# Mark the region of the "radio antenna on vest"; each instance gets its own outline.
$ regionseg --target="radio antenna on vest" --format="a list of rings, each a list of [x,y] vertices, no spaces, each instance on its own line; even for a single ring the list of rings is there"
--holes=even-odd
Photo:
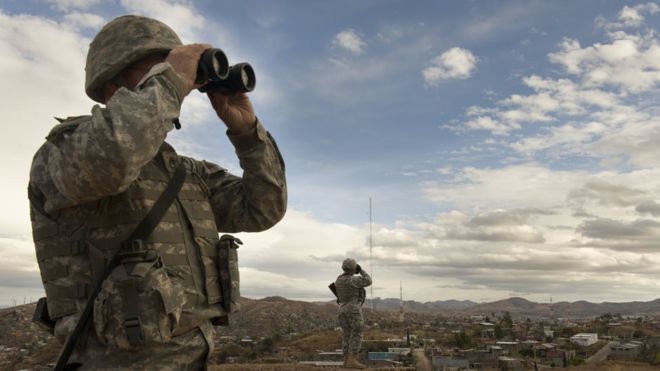
[[[369,239],[370,261],[370,273],[369,271],[373,281],[373,274],[372,251],[372,201],[370,196],[369,198],[369,232],[370,230]],[[370,286],[370,293],[371,299],[370,304],[372,313],[374,309],[373,284],[371,285]]]

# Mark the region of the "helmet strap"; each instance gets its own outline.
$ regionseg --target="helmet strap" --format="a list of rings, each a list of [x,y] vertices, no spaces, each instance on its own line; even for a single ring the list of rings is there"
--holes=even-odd
[[[113,76],[111,80],[110,81],[118,87],[123,87],[127,89],[131,90],[126,82],[120,75],[121,74],[116,74],[118,75]]]

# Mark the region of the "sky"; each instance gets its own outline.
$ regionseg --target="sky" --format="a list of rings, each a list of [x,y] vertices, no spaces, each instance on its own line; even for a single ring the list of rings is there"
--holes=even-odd
[[[225,51],[231,64],[246,61],[256,69],[257,86],[250,96],[260,120],[276,139],[286,163],[289,198],[288,212],[280,223],[266,232],[238,234],[245,244],[239,251],[242,296],[256,298],[276,295],[298,300],[331,300],[327,285],[338,276],[342,259],[353,257],[374,276],[373,297],[398,297],[401,283],[405,300],[429,301],[455,299],[481,302],[520,297],[539,302],[585,300],[595,302],[651,301],[660,297],[660,100],[660,4],[651,2],[617,1],[441,1],[349,0],[326,1],[44,0],[0,0],[0,113],[5,125],[0,141],[2,183],[0,229],[0,306],[43,296],[31,235],[26,189],[31,158],[59,117],[89,114],[94,103],[84,93],[84,63],[89,42],[105,22],[124,14],[148,15],[169,24],[186,43],[207,42]],[[185,99],[181,114],[182,130],[170,132],[167,139],[182,154],[215,162],[237,174],[242,173],[223,126],[202,94],[195,92]]]

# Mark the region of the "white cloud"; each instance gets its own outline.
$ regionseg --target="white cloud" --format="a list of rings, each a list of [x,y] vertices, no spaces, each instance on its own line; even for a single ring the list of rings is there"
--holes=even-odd
[[[598,17],[596,20],[596,24],[600,27],[606,29],[618,29],[628,27],[639,27],[643,25],[645,20],[645,13],[652,15],[660,11],[660,7],[655,3],[645,3],[643,4],[638,4],[634,6],[624,6],[620,11],[617,18],[620,22],[614,21],[610,21],[602,17]]]
[[[0,12],[0,22],[3,26],[0,31],[0,79],[7,88],[0,91],[0,99],[3,103],[2,117],[13,126],[0,137],[0,147],[4,153],[0,161],[0,170],[4,174],[12,174],[3,179],[3,203],[4,211],[0,216],[0,231],[9,231],[20,234],[27,234],[30,230],[26,189],[28,181],[28,174],[32,157],[52,127],[57,123],[53,116],[63,117],[88,113],[91,101],[84,95],[84,75],[85,55],[89,40],[65,25],[43,18],[24,15],[11,16]]]
[[[100,29],[105,22],[105,20],[100,16],[95,14],[87,13],[74,12],[64,15],[64,22],[71,25],[76,28],[85,29],[83,28],[96,29]]]
[[[561,43],[559,51],[548,54],[551,61],[564,67],[566,72],[579,78],[586,87],[612,87],[621,89],[625,92],[638,93],[651,89],[660,82],[660,48],[655,37],[649,39],[636,37],[625,34],[618,34],[616,39],[610,43],[604,44],[599,43],[583,48],[577,40],[566,39]]]
[[[495,135],[506,135],[508,132],[517,127],[516,125],[505,124],[489,116],[478,116],[464,123],[468,129],[473,130],[486,130],[491,132]]]
[[[422,72],[425,83],[431,86],[437,86],[441,81],[449,79],[466,79],[470,77],[476,68],[477,58],[468,50],[459,47],[455,47],[450,49],[433,59]]]
[[[431,182],[425,183],[423,190],[426,196],[431,200],[440,204],[449,205],[460,209],[499,208],[507,209],[532,207],[551,208],[562,204],[570,189],[577,188],[588,174],[571,171],[552,171],[538,164],[531,163],[527,164],[505,167],[500,169],[480,169],[472,167],[466,167],[450,182],[437,183]]]
[[[75,9],[82,10],[90,8],[100,3],[102,0],[46,0],[46,2],[50,4],[57,9],[61,11],[69,11]]]
[[[173,29],[177,33],[184,43],[200,42],[199,32],[207,26],[207,22],[203,15],[201,15],[190,1],[182,0],[166,1],[168,0],[121,0],[122,5],[128,12],[155,18],[165,23]]]
[[[365,41],[352,29],[348,29],[340,32],[335,35],[333,39],[333,44],[337,45],[353,53],[358,54],[362,54],[364,51],[364,49],[367,45]]]
[[[660,164],[660,151],[655,144],[660,137],[660,122],[655,119],[657,108],[653,98],[660,82],[660,40],[652,29],[644,33],[632,35],[622,31],[607,33],[608,41],[583,47],[577,39],[567,38],[563,40],[556,51],[549,54],[549,61],[563,67],[563,74],[556,78],[550,78],[534,75],[523,78],[523,83],[534,91],[530,95],[513,94],[506,98],[498,101],[491,107],[472,107],[466,111],[466,118],[455,131],[486,130],[494,135],[510,137],[509,147],[528,156],[547,156],[558,158],[574,155],[590,158],[599,159],[604,166],[616,166],[625,163],[642,168]],[[637,19],[634,14],[653,14],[657,12],[655,3],[622,10],[621,17],[630,20]],[[511,134],[530,124],[537,125],[537,130],[515,136]]]

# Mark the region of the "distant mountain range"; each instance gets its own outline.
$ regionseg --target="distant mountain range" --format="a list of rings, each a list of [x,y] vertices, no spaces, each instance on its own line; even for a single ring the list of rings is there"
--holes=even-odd
[[[424,313],[431,313],[441,311],[463,310],[477,305],[479,304],[468,300],[461,301],[455,300],[437,301],[420,303],[416,301],[407,300],[403,302],[404,311],[408,311]],[[374,308],[378,310],[396,311],[400,310],[401,302],[399,299],[388,298],[386,299],[376,298],[373,300]],[[368,299],[363,306],[371,308],[371,300]]]
[[[477,303],[470,301],[463,301],[451,300],[420,303],[415,301],[403,301],[404,311],[442,315],[488,315],[492,313],[497,314],[504,312],[508,312],[514,317],[545,318],[588,318],[608,313],[628,316],[647,315],[660,315],[660,299],[647,302],[634,301],[636,302],[616,303],[607,302],[599,303],[593,303],[585,301],[548,303],[537,303],[518,297],[513,297],[507,299],[486,303]],[[392,311],[398,311],[401,305],[400,299],[385,299],[375,298],[374,303],[375,310]],[[365,307],[370,307],[370,301],[366,300]]]
[[[626,316],[660,316],[660,299],[648,302],[608,303],[591,303],[587,301],[547,303],[538,303],[517,297],[486,303],[477,303],[470,301],[447,300],[421,303],[414,301],[404,301],[403,306],[406,319],[419,322],[426,322],[439,317],[466,317],[478,315],[489,316],[500,316],[506,311],[515,319],[553,319],[566,318],[570,319],[591,318],[608,313]],[[310,302],[290,300],[282,297],[269,297],[262,299],[243,299],[241,311],[230,316],[231,327],[222,329],[221,332],[240,336],[247,335],[271,336],[276,334],[301,333],[334,328],[336,324],[337,305],[334,301],[322,302]],[[375,298],[374,303],[374,312],[370,311],[371,303],[368,299],[363,309],[367,322],[398,321],[398,314],[401,305],[400,300]]]

